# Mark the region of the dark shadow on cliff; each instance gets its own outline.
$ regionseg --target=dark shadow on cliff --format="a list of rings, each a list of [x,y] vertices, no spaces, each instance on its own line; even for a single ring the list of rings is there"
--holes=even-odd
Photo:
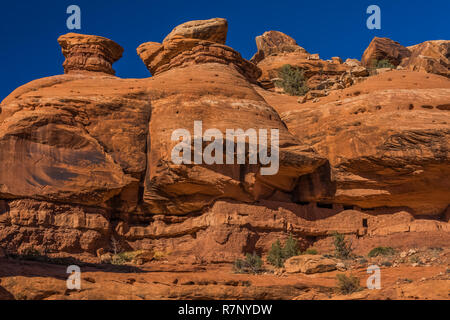
[[[67,279],[68,275],[66,272],[68,266],[73,265],[79,266],[82,272],[101,272],[124,273],[139,273],[152,272],[149,270],[144,270],[138,267],[125,265],[101,264],[84,262],[75,258],[53,258],[45,256],[29,257],[25,257],[13,254],[8,256],[7,258],[0,258],[0,278],[8,276],[45,277],[51,277],[59,279]]]
[[[15,297],[11,293],[1,286],[0,287],[0,300],[15,300]]]

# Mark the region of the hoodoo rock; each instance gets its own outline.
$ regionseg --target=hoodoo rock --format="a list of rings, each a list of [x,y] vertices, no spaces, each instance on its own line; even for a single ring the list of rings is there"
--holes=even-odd
[[[125,188],[133,186],[137,189],[137,182],[145,171],[147,124],[150,117],[150,102],[142,97],[143,89],[138,88],[132,89],[136,82],[124,80],[102,73],[70,74],[36,80],[17,89],[2,102],[0,118],[0,145],[2,145],[0,179],[0,197],[9,199],[20,198],[29,198],[81,204],[106,206],[105,202],[117,195]]]
[[[185,23],[173,29],[171,33],[165,38],[162,44],[157,42],[149,42],[141,44],[137,49],[138,54],[151,73],[155,75],[173,68],[183,67],[207,63],[216,63],[228,65],[233,65],[235,69],[249,80],[253,82],[260,76],[261,72],[254,64],[242,58],[240,54],[231,48],[225,45],[227,30],[227,23],[226,19],[217,18],[215,19],[194,21]]]
[[[230,64],[249,80],[253,82],[260,76],[261,72],[254,64],[242,58],[240,54],[231,48],[227,46],[209,41],[195,39],[181,38],[174,38],[161,44],[154,42],[144,43],[137,48],[137,52],[150,72],[155,75],[173,68],[183,67],[205,63],[217,63],[226,65]]]
[[[174,28],[165,38],[162,42],[167,42],[175,38],[181,37],[183,38],[205,40],[221,44],[225,44],[228,28],[228,24],[226,19],[220,18],[215,18],[207,20],[202,20],[190,21],[182,24]]]
[[[410,50],[398,43],[388,38],[383,38],[375,37],[364,52],[361,59],[362,64],[367,67],[371,66],[381,60],[388,60],[392,65],[397,66],[401,63],[403,59],[409,57],[411,54]]]
[[[73,33],[69,33],[59,37],[58,41],[61,46],[63,55],[66,59],[63,65],[65,73],[76,71],[90,71],[101,72],[110,74],[114,74],[115,72],[112,68],[113,63],[122,57],[123,48],[112,40],[103,37],[92,35],[86,35]]]

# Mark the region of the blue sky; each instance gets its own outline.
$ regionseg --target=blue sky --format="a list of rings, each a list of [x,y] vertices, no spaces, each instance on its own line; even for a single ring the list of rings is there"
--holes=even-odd
[[[401,0],[343,0],[339,1],[299,0],[294,1],[214,0],[169,1],[135,0],[93,0],[17,1],[0,2],[0,101],[17,87],[34,79],[63,73],[62,63],[64,59],[56,39],[60,35],[71,31],[66,28],[66,10],[69,5],[75,4],[81,7],[81,30],[75,32],[105,36],[117,42],[125,49],[123,57],[113,66],[118,76],[126,78],[141,78],[151,76],[136,54],[135,48],[143,42],[152,41],[160,42],[175,26],[186,21],[219,17],[228,18],[229,26],[227,44],[249,59],[256,52],[255,37],[269,30],[279,30],[291,36],[310,53],[319,53],[322,59],[337,56],[344,58],[360,58],[364,50],[374,36],[389,37],[406,46],[429,40],[450,39],[450,27],[448,15],[450,11],[450,0],[405,1]],[[366,28],[366,7],[375,3],[381,8],[382,30],[370,30]]]

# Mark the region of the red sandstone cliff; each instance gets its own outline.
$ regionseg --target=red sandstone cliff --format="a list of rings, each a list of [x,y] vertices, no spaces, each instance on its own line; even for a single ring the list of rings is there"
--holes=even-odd
[[[227,22],[223,19],[188,22],[177,27],[161,42],[147,42],[137,47],[137,52],[153,76],[146,79],[122,79],[115,76],[111,65],[121,57],[123,49],[111,40],[96,36],[68,34],[58,39],[65,57],[64,74],[36,80],[18,88],[0,104],[0,246],[13,253],[32,246],[48,253],[93,254],[100,248],[110,249],[111,235],[127,248],[170,250],[183,260],[199,254],[208,261],[229,261],[245,252],[266,251],[275,239],[293,232],[305,247],[322,241],[334,231],[362,237],[407,232],[439,232],[449,235],[448,210],[450,195],[449,129],[450,83],[448,76],[448,42],[427,42],[407,49],[389,40],[374,40],[364,54],[362,64],[373,59],[387,59],[404,69],[371,76],[359,61],[334,59],[326,62],[310,54],[287,35],[272,31],[257,38],[258,52],[251,61],[244,60],[239,53],[225,45]],[[278,129],[280,133],[280,171],[274,176],[260,176],[259,165],[174,165],[170,158],[172,148],[171,133],[179,127],[192,131],[194,120],[202,120],[204,128]],[[300,105],[296,98],[272,91],[278,68],[288,64],[304,68],[310,90],[327,92]],[[418,219],[424,215],[431,216],[428,220]]]

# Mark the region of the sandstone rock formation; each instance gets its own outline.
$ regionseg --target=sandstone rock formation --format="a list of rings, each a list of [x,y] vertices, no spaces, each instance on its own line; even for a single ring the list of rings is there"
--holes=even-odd
[[[358,81],[357,78],[365,77],[369,74],[366,69],[359,65],[344,63],[339,57],[335,57],[328,61],[321,60],[317,54],[310,54],[296,43],[294,39],[278,31],[269,31],[260,36],[256,37],[256,42],[258,51],[251,60],[263,71],[258,81],[265,89],[274,89],[275,83],[279,78],[279,69],[285,65],[289,65],[302,69],[307,81],[306,86],[313,90],[327,90],[322,93],[327,96],[329,90],[342,89]],[[307,97],[307,101],[315,97]]]
[[[450,55],[450,41],[446,40],[438,40],[426,41],[422,43],[408,47],[403,46],[397,42],[387,38],[381,38],[375,37],[364,52],[361,61],[363,65],[370,67],[375,62],[385,59],[395,66],[397,66],[401,69],[405,69],[413,71],[419,71],[437,74],[443,76],[450,77],[449,73],[450,63],[449,59]]]
[[[138,188],[138,181],[145,171],[147,123],[150,117],[150,102],[142,97],[142,88],[130,89],[136,82],[119,79],[102,73],[90,73],[86,74],[70,74],[37,80],[19,88],[3,101],[2,106],[0,134],[2,169],[0,173],[0,193],[2,198],[30,198],[88,205],[107,206],[106,202],[125,188]],[[125,91],[122,86],[128,84]]]
[[[28,242],[47,249],[71,252],[85,251],[93,252],[108,241],[114,226],[99,231],[90,224],[79,226],[77,212],[97,212],[96,219],[118,220],[130,224],[142,223],[157,226],[162,218],[157,214],[168,215],[163,221],[181,222],[190,217],[184,216],[177,220],[169,215],[188,214],[201,210],[221,197],[244,202],[254,202],[258,199],[273,197],[277,190],[288,193],[294,189],[299,176],[313,172],[326,162],[307,147],[302,145],[289,133],[277,114],[251,86],[249,80],[258,69],[231,49],[223,45],[201,40],[176,38],[165,42],[173,56],[166,68],[158,71],[156,77],[140,80],[124,80],[105,74],[103,69],[81,73],[74,73],[37,80],[19,88],[2,102],[0,139],[7,151],[1,154],[0,197],[7,200],[3,216],[2,240],[16,236],[17,240],[8,243],[8,250],[16,250]],[[259,165],[174,165],[171,161],[171,151],[176,142],[170,140],[172,131],[180,127],[191,130],[195,120],[202,120],[204,127],[216,128],[225,132],[226,128],[279,129],[280,167],[279,173],[269,179],[259,174]],[[38,218],[40,210],[30,209],[40,205],[43,200],[56,211],[66,212],[64,223],[52,224],[50,217]],[[69,246],[63,238],[54,238],[55,244],[49,249],[45,229],[48,223],[48,229],[55,228],[62,234],[74,234]],[[27,224],[12,218],[11,213],[18,205],[26,218]],[[91,231],[91,237],[95,243],[78,240],[82,235],[79,230]],[[25,241],[21,240],[20,228],[27,228],[32,237]],[[194,50],[176,44],[195,42]],[[72,35],[59,38],[91,40],[85,37]],[[61,203],[82,206],[75,211]],[[194,60],[189,57],[197,51],[201,53]],[[62,41],[63,47],[70,51],[71,46]],[[186,234],[194,234],[200,229],[196,227]],[[181,233],[175,233],[171,237],[179,237]]]
[[[320,175],[318,171],[302,182],[306,177],[300,179],[299,201],[313,201],[319,194],[323,195],[322,201],[349,204],[356,204],[364,208],[388,206],[407,206],[414,209],[417,214],[429,214],[440,215],[448,205],[450,185],[447,180],[441,177],[449,175],[449,116],[448,111],[450,92],[450,83],[447,78],[418,72],[392,71],[368,78],[365,82],[321,98],[320,103],[307,102],[299,107],[294,98],[271,93],[263,90],[259,91],[271,105],[275,107],[288,127],[299,139],[314,147],[320,155],[329,159],[332,180],[326,183],[325,174]],[[300,186],[309,186],[310,191],[305,193]]]
[[[11,259],[0,259],[0,300],[20,299],[25,300],[120,300],[199,299],[215,299],[262,300],[266,299],[301,300],[337,299],[358,300],[362,299],[413,300],[449,299],[450,285],[449,276],[445,274],[445,266],[450,259],[447,250],[442,253],[442,265],[434,265],[413,267],[406,264],[396,267],[382,267],[382,286],[380,290],[362,290],[349,295],[342,295],[335,291],[336,284],[335,277],[341,271],[331,271],[312,275],[300,273],[286,273],[281,277],[272,273],[258,275],[234,274],[230,272],[230,266],[225,264],[215,264],[207,266],[197,265],[188,266],[155,261],[138,269],[118,268],[127,266],[113,266],[103,265],[96,268],[91,267],[82,269],[82,290],[67,290],[66,279],[60,275],[65,275],[66,266],[29,261],[25,262]],[[348,273],[360,278],[362,287],[367,276],[365,265],[362,265]]]
[[[296,273],[300,272],[302,273],[311,274],[331,271],[336,270],[336,261],[333,260],[320,255],[312,255],[304,254],[306,255],[295,256],[290,258],[285,261],[285,266],[286,272],[291,273]]]
[[[205,40],[221,44],[225,44],[228,28],[228,24],[226,19],[220,18],[215,18],[207,20],[202,20],[190,21],[182,24],[174,28],[166,37],[162,42],[167,42],[175,38],[181,37],[183,38]]]
[[[45,254],[89,255],[97,260],[106,255],[111,259],[112,241],[125,250],[157,250],[182,261],[230,262],[247,252],[265,253],[275,240],[294,233],[303,250],[312,245],[325,245],[334,230],[356,238],[381,237],[427,232],[448,240],[449,184],[445,178],[449,173],[449,78],[413,71],[390,71],[371,77],[359,61],[334,58],[326,62],[298,46],[293,39],[279,32],[269,32],[258,38],[258,52],[251,63],[225,44],[226,38],[226,19],[189,22],[176,28],[161,43],[147,42],[138,47],[137,52],[153,76],[146,79],[121,79],[113,75],[112,63],[120,58],[123,49],[112,41],[101,37],[71,34],[59,37],[65,58],[65,74],[36,80],[16,89],[0,104],[0,245],[8,254],[34,248]],[[261,175],[261,164],[200,164],[175,164],[171,158],[172,149],[179,142],[171,139],[174,130],[181,128],[193,133],[195,121],[202,121],[202,132],[214,128],[221,132],[231,129],[279,129],[279,172],[271,176]],[[302,105],[297,98],[266,90],[284,63],[304,68],[310,90]],[[413,55],[410,62],[425,68],[422,55]],[[440,44],[433,43],[432,49],[420,48],[447,55]],[[255,145],[249,139],[245,148]]]
[[[155,42],[149,42],[141,44],[137,49],[138,54],[151,73],[155,75],[174,68],[186,67],[192,65],[210,63],[217,63],[226,65],[230,65],[252,82],[256,80],[260,75],[261,71],[253,64],[242,58],[240,54],[231,48],[225,45],[227,30],[227,20],[217,18],[215,19],[194,21],[183,24],[175,28],[164,40],[162,44]]]
[[[7,246],[11,252],[17,251],[22,252],[33,247],[40,248],[45,248],[45,252],[50,253],[64,252],[77,253],[88,252],[93,254],[98,247],[107,247],[109,243],[110,224],[111,216],[107,210],[71,204],[58,204],[53,202],[39,201],[28,199],[24,200],[13,200],[8,202],[8,210],[0,215],[0,239],[9,239]]]
[[[138,53],[149,68],[157,76],[153,78],[152,87],[155,92],[165,92],[152,100],[152,118],[150,124],[150,144],[152,148],[148,158],[148,168],[145,182],[144,201],[153,213],[164,213],[181,214],[199,210],[218,198],[225,197],[247,202],[266,197],[278,189],[286,191],[293,189],[298,176],[314,170],[325,162],[296,141],[288,132],[276,113],[249,85],[248,81],[254,80],[259,75],[257,67],[245,60],[232,49],[220,44],[201,40],[176,38],[165,42],[152,53],[156,45],[152,43],[140,45]],[[250,165],[216,166],[176,166],[170,163],[171,150],[176,143],[167,143],[171,133],[178,128],[186,128],[192,133],[195,120],[202,120],[204,128],[215,128],[223,132],[228,128],[250,129],[275,128],[280,130],[281,168],[278,175],[267,179],[258,174],[258,166]]]
[[[298,176],[311,172],[326,161],[298,143],[283,125],[275,111],[249,86],[247,80],[238,73],[233,66],[218,64],[200,64],[189,67],[170,70],[157,76],[153,82],[155,92],[166,92],[152,101],[152,117],[150,123],[150,144],[152,148],[148,155],[148,168],[145,183],[144,202],[151,206],[151,211],[157,213],[185,213],[198,210],[217,198],[225,197],[247,202],[269,196],[277,189],[289,191],[293,189]],[[193,133],[193,123],[201,119],[204,128],[215,128],[222,132],[229,128],[240,128],[245,130],[252,128],[278,128],[280,133],[280,169],[277,175],[265,178],[259,174],[259,165],[249,165],[174,165],[170,159],[172,149],[177,142],[168,142],[173,131],[178,128],[186,128]],[[209,82],[205,79],[218,79]],[[217,86],[216,81],[220,81],[221,85]],[[241,98],[237,100],[235,94]]]
[[[407,48],[396,42],[388,38],[383,38],[375,37],[364,52],[362,56],[361,61],[364,66],[371,66],[375,63],[381,60],[388,60],[392,65],[397,66],[401,63],[403,59],[408,57],[412,54]]]
[[[403,59],[401,66],[409,70],[416,71],[422,71],[450,77],[450,41],[444,40],[437,40],[433,41],[427,41],[407,48],[411,51],[411,57]]]
[[[72,252],[94,252],[97,248],[109,245],[110,220],[114,212],[125,213],[136,210],[139,199],[140,181],[145,177],[148,127],[151,112],[150,101],[143,95],[144,89],[138,86],[136,80],[122,80],[108,74],[104,68],[89,68],[93,65],[88,58],[77,64],[69,64],[77,69],[69,69],[68,74],[35,80],[15,90],[1,103],[0,126],[1,163],[0,168],[0,198],[4,199],[4,205],[0,206],[1,218],[0,238],[8,243],[8,249],[15,251],[23,247],[34,245],[51,251]],[[81,39],[86,42],[105,38],[71,35],[59,37],[65,50],[81,47],[69,43],[74,39]],[[69,60],[73,57],[71,51],[66,51]],[[102,43],[111,44],[106,38]]]
[[[66,59],[63,65],[65,73],[84,70],[88,71],[105,72],[103,73],[113,74],[115,73],[111,65],[116,61],[121,58],[123,52],[123,48],[114,42],[106,38],[98,36],[77,34],[73,33],[69,33],[58,38],[58,41],[62,48],[62,52]]]
[[[155,75],[173,68],[184,67],[191,65],[207,63],[217,63],[227,65],[232,65],[235,69],[249,80],[254,82],[260,75],[261,71],[254,65],[241,57],[239,53],[227,46],[209,41],[187,38],[179,38],[175,37],[174,39],[166,40],[161,44],[154,42],[144,43],[137,48],[137,52],[140,57],[151,73]]]
[[[258,51],[250,61],[257,64],[262,60],[270,55],[274,55],[285,52],[292,52],[296,51],[308,54],[305,49],[297,45],[295,40],[289,36],[281,32],[277,31],[267,31],[262,35],[255,38],[256,43]]]

